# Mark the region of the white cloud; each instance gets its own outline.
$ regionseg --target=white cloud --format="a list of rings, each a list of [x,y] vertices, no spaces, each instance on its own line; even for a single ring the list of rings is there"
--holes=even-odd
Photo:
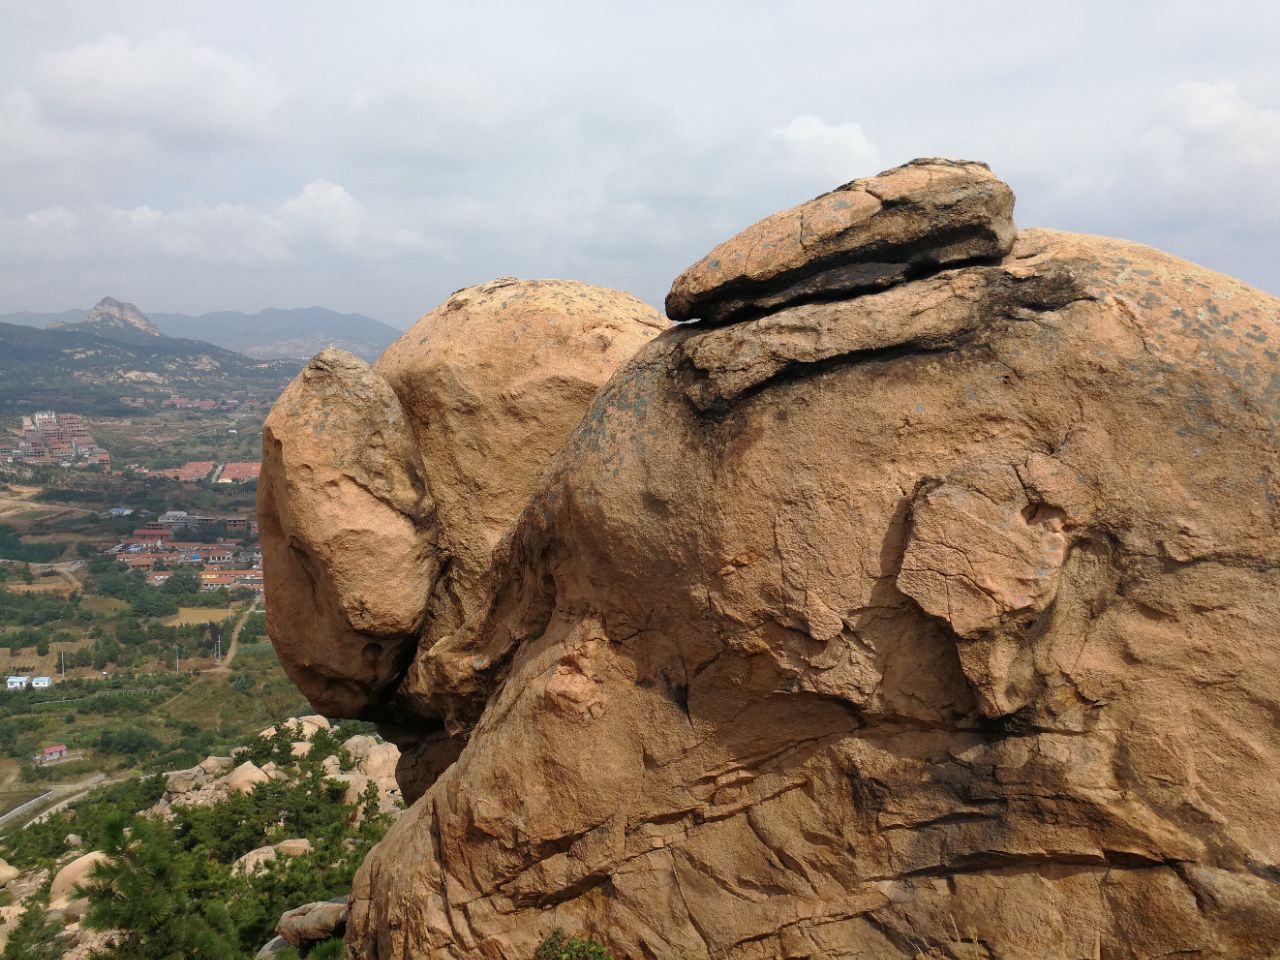
[[[51,122],[96,127],[145,136],[155,141],[190,145],[250,141],[269,137],[276,128],[277,113],[286,100],[286,89],[271,73],[249,60],[194,41],[182,31],[165,31],[137,39],[109,33],[96,41],[51,53],[36,68],[29,88],[42,113]]]
[[[768,134],[785,159],[799,170],[816,178],[828,180],[832,187],[879,170],[880,154],[876,145],[867,137],[859,123],[847,122],[828,124],[822,117],[812,114],[802,114],[783,126],[772,129]]]
[[[185,262],[195,270],[203,264],[229,264],[251,267],[295,263],[336,254],[347,260],[366,261],[428,254],[433,248],[423,236],[391,220],[374,216],[342,186],[319,179],[302,187],[296,194],[265,210],[239,204],[196,202],[180,208],[160,209],[145,205],[125,209],[99,205],[76,212],[60,206],[43,208],[22,216],[0,217],[0,251],[14,260],[41,259],[50,256],[86,256],[98,264],[146,259]]]
[[[325,302],[330,290],[352,309],[408,320],[461,285],[505,273],[570,276],[629,289],[657,304],[677,271],[750,222],[848,181],[924,154],[987,160],[1019,193],[1018,222],[1129,236],[1280,290],[1275,250],[1280,211],[1279,87],[1272,39],[1280,28],[1280,5],[1227,17],[1220,8],[1174,0],[1155,19],[1138,9],[1089,0],[1055,13],[1001,1],[979,18],[967,7],[930,2],[908,8],[803,0],[780,19],[767,3],[738,4],[730,18],[714,6],[663,0],[635,9],[565,0],[488,9],[394,1],[371,5],[311,4],[302,17],[288,5],[226,0],[221,5],[0,0],[7,42],[0,70],[0,244],[21,267],[0,274],[0,310],[88,304],[124,275],[144,309],[154,292],[170,306]]]
[[[1166,98],[1160,117],[1138,140],[1144,164],[1159,183],[1183,190],[1181,199],[1199,214],[1210,206],[1221,209],[1224,205],[1249,222],[1274,221],[1280,210],[1280,111],[1262,107],[1243,96],[1234,82],[1225,79],[1214,82],[1188,81],[1178,84]]]

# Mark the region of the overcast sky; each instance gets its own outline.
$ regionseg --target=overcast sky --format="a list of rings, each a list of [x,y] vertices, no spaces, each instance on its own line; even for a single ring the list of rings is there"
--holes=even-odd
[[[0,0],[0,311],[82,308],[109,294],[158,313],[321,305],[405,326],[457,288],[502,275],[568,277],[619,287],[659,305],[674,275],[712,246],[763,215],[919,155],[983,159],[1017,191],[1017,222],[1114,235],[1154,244],[1280,294],[1280,5],[1268,2],[802,2],[372,2]]]

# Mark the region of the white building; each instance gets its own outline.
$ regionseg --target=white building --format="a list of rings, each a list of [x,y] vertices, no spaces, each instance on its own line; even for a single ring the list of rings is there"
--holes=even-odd
[[[52,679],[46,676],[44,677],[34,677],[31,683],[32,689],[46,689],[52,687]]]
[[[7,678],[6,687],[7,691],[25,690],[28,684],[29,678],[25,676],[11,676]]]

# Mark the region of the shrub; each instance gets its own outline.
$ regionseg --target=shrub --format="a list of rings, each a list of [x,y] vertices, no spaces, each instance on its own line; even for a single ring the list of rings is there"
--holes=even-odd
[[[535,960],[612,960],[612,956],[604,945],[594,940],[577,937],[567,937],[562,929],[556,928],[535,951]]]
[[[62,933],[62,925],[47,917],[44,903],[38,897],[29,902],[18,923],[11,933],[5,947],[0,955],[5,960],[56,960],[64,956],[68,944]]]

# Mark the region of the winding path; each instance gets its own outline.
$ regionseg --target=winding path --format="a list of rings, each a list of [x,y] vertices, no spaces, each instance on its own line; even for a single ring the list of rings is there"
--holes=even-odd
[[[239,640],[242,630],[251,614],[257,611],[257,600],[244,610],[232,629],[227,651],[219,665],[213,668],[210,672],[218,671],[227,672],[237,653]]]

